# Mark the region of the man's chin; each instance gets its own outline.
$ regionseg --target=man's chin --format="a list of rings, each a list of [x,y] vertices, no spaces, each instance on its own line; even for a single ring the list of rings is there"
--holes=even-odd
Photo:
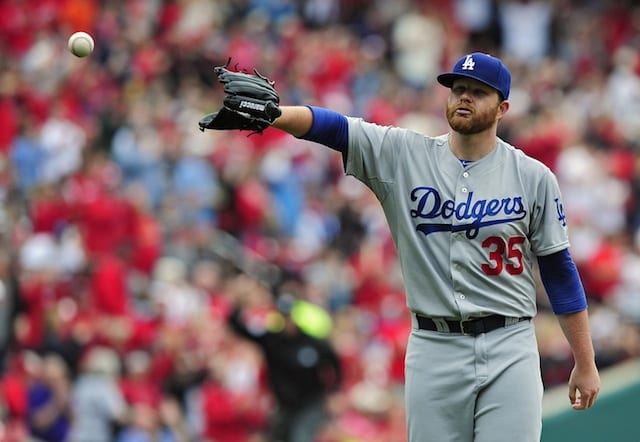
[[[450,127],[454,131],[464,135],[470,135],[474,133],[473,126],[469,120],[464,119],[457,117],[453,117],[449,122]]]

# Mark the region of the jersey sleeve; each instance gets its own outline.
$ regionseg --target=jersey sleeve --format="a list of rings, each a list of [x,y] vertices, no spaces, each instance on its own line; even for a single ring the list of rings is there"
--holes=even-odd
[[[348,153],[345,164],[345,173],[353,176],[362,182],[371,189],[381,202],[391,192],[391,187],[395,181],[398,155],[396,150],[402,147],[402,132],[396,128],[373,124],[360,119],[348,117],[349,131]]]
[[[564,211],[564,206],[560,189],[555,175],[545,166],[541,166],[541,172],[537,183],[535,197],[533,213],[530,229],[530,235],[529,239],[532,247],[532,250],[536,256],[545,256],[560,251],[569,247],[567,220]]]

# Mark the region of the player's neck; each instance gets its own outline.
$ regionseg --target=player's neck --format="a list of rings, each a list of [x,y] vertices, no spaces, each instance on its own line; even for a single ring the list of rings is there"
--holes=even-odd
[[[464,135],[454,131],[449,133],[449,146],[454,155],[461,160],[467,160],[476,161],[482,158],[491,152],[495,148],[497,140],[496,133],[489,131],[487,131],[471,135]]]

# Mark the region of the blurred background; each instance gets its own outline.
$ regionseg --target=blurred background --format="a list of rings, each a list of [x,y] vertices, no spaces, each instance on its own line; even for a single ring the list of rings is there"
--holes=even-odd
[[[241,70],[257,69],[275,81],[283,104],[315,104],[385,125],[399,125],[435,135],[448,131],[442,110],[448,93],[434,78],[467,51],[486,51],[503,58],[513,75],[510,111],[499,126],[500,136],[549,166],[558,176],[565,202],[573,253],[587,291],[598,364],[603,371],[640,356],[640,1],[431,0],[0,0],[0,441],[65,440],[82,431],[74,416],[92,413],[92,440],[140,441],[131,434],[161,434],[166,441],[263,441],[273,401],[261,352],[231,331],[227,320],[235,305],[241,305],[255,328],[267,328],[275,297],[285,291],[329,314],[318,333],[332,344],[343,366],[343,383],[328,397],[326,422],[317,440],[327,442],[405,440],[402,394],[404,345],[410,325],[395,250],[377,201],[365,187],[344,174],[339,153],[271,130],[249,137],[246,132],[198,132],[198,118],[221,107],[222,92],[212,68],[227,62]],[[572,364],[570,352],[541,289],[536,320],[545,388],[565,387]],[[75,58],[67,51],[67,38],[78,29],[91,33],[97,45],[89,58]]]

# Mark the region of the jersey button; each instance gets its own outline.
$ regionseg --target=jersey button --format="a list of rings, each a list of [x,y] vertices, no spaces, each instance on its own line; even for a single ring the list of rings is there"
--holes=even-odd
[[[462,300],[466,299],[466,296],[463,294],[462,294],[458,297]]]
[[[461,189],[462,193],[467,193],[468,191],[469,190],[465,187],[464,187]]]
[[[463,175],[463,177],[467,178],[468,176],[469,178],[469,174],[468,172],[464,172]]]

